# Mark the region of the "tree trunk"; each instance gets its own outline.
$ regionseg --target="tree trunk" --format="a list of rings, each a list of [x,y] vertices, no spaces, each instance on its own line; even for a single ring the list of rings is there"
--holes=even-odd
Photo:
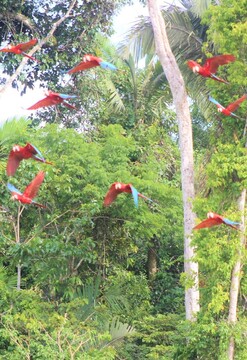
[[[157,272],[157,258],[156,251],[155,247],[150,247],[148,250],[148,258],[147,262],[148,272],[148,279],[152,282],[154,279]]]
[[[18,291],[21,290],[21,271],[22,265],[19,263],[17,266],[17,289]]]
[[[240,231],[241,229],[240,238],[240,242],[238,252],[238,256],[235,264],[232,271],[232,274],[230,290],[230,296],[229,311],[228,320],[229,324],[235,324],[237,321],[237,312],[238,298],[240,286],[241,273],[242,261],[243,252],[245,248],[245,244],[246,240],[245,235],[245,217],[244,213],[246,200],[246,189],[244,189],[241,194],[239,200],[239,204],[238,208],[242,215],[241,218],[241,222]],[[235,341],[233,336],[231,336],[228,349],[228,359],[233,360],[234,358]]]
[[[196,315],[199,310],[198,270],[198,264],[192,261],[196,250],[191,245],[191,237],[192,229],[194,225],[195,215],[192,210],[192,202],[194,198],[194,173],[193,150],[192,129],[190,113],[184,81],[173,54],[170,47],[166,31],[165,22],[158,5],[157,0],[148,0],[149,13],[153,29],[156,51],[171,89],[172,94],[179,126],[179,142],[181,158],[182,187],[184,215],[184,266],[185,272],[188,278],[193,278],[194,284],[191,288],[185,289],[185,298],[186,318],[191,321],[196,320]]]

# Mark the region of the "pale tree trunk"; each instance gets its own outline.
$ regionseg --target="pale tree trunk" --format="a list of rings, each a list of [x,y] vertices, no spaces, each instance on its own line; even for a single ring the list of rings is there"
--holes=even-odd
[[[228,323],[234,325],[237,321],[237,311],[238,299],[240,287],[242,260],[245,247],[246,240],[245,233],[245,215],[246,193],[246,189],[244,189],[241,194],[238,203],[238,208],[241,214],[240,237],[239,235],[240,240],[237,259],[232,271],[231,283],[230,290],[230,299],[229,308]],[[228,349],[228,359],[233,360],[235,351],[235,343],[234,336],[231,336]],[[244,136],[246,131],[246,127],[245,126]],[[247,149],[247,142],[245,146]],[[247,120],[246,125],[247,127]]]
[[[24,209],[24,206],[18,206],[17,220],[15,224],[15,221],[13,221],[13,225],[15,234],[15,240],[16,244],[20,244],[21,243],[20,234],[20,218],[22,213]],[[21,290],[21,270],[22,266],[20,261],[17,266],[17,289],[18,291]]]
[[[192,202],[194,198],[194,173],[193,150],[192,129],[191,120],[186,90],[183,78],[170,47],[166,31],[165,21],[159,8],[157,0],[148,0],[148,7],[154,35],[156,50],[158,56],[171,89],[172,94],[179,126],[179,142],[181,158],[182,187],[184,215],[184,267],[187,277],[194,279],[194,284],[191,288],[185,289],[185,297],[186,319],[193,321],[196,320],[196,315],[199,310],[198,270],[198,264],[192,261],[195,254],[195,249],[191,245],[191,235],[194,224],[195,216],[192,209]]]

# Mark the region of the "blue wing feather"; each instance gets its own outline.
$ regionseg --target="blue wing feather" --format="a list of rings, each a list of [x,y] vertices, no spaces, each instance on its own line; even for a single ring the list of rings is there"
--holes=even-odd
[[[115,66],[112,64],[108,62],[104,61],[102,61],[101,63],[100,61],[100,66],[105,69],[116,70],[117,70],[116,66]]]
[[[36,151],[39,156],[43,159],[44,159],[43,155],[42,154],[37,148],[38,147],[36,147],[32,144],[31,144]]]
[[[224,223],[228,225],[240,225],[240,223],[239,222],[235,222],[230,220],[226,218],[223,218]]]
[[[131,188],[132,194],[134,201],[136,207],[138,207],[138,196],[139,192],[132,186],[130,186]]]
[[[76,98],[78,96],[74,95],[70,95],[64,94],[59,93],[59,96],[64,99]]]
[[[210,96],[207,98],[213,103],[217,105],[223,106],[213,98]]]
[[[14,192],[19,194],[22,195],[22,194],[19,190],[15,188],[15,186],[9,183],[7,183],[7,186],[10,191],[10,192]]]

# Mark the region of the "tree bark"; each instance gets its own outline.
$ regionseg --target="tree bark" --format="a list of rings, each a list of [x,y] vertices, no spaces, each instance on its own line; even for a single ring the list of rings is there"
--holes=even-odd
[[[191,235],[194,224],[195,216],[192,209],[192,202],[194,198],[194,171],[193,150],[192,129],[190,113],[184,81],[181,73],[170,47],[166,31],[165,21],[159,8],[157,0],[148,0],[149,13],[153,29],[156,51],[171,89],[172,94],[179,126],[179,141],[181,160],[182,188],[183,197],[184,219],[184,269],[188,278],[193,278],[194,282],[193,286],[185,290],[185,299],[186,319],[193,321],[196,320],[196,315],[199,310],[198,270],[198,264],[193,261],[195,253],[195,249],[191,244]]]

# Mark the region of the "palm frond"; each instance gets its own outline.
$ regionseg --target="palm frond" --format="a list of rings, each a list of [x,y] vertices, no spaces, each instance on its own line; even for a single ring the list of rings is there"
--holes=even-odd
[[[26,135],[27,129],[30,124],[30,120],[29,122],[26,118],[12,118],[14,119],[7,120],[0,128],[0,143],[3,144],[7,141],[12,140],[10,141],[15,141],[21,137],[23,137]]]
[[[123,323],[120,321],[118,317],[114,317],[111,322],[110,324],[109,331],[112,337],[112,339],[111,344],[114,340],[114,342],[122,340],[123,338],[129,334],[134,332],[134,327],[130,326],[129,324]]]
[[[192,0],[191,13],[192,11],[194,15],[201,17],[208,8],[212,3],[212,0]]]
[[[115,113],[119,113],[125,111],[125,106],[123,101],[119,92],[115,86],[113,82],[110,78],[105,78],[104,81],[104,85],[107,90],[109,94],[109,97],[107,103],[111,110],[115,112]]]

